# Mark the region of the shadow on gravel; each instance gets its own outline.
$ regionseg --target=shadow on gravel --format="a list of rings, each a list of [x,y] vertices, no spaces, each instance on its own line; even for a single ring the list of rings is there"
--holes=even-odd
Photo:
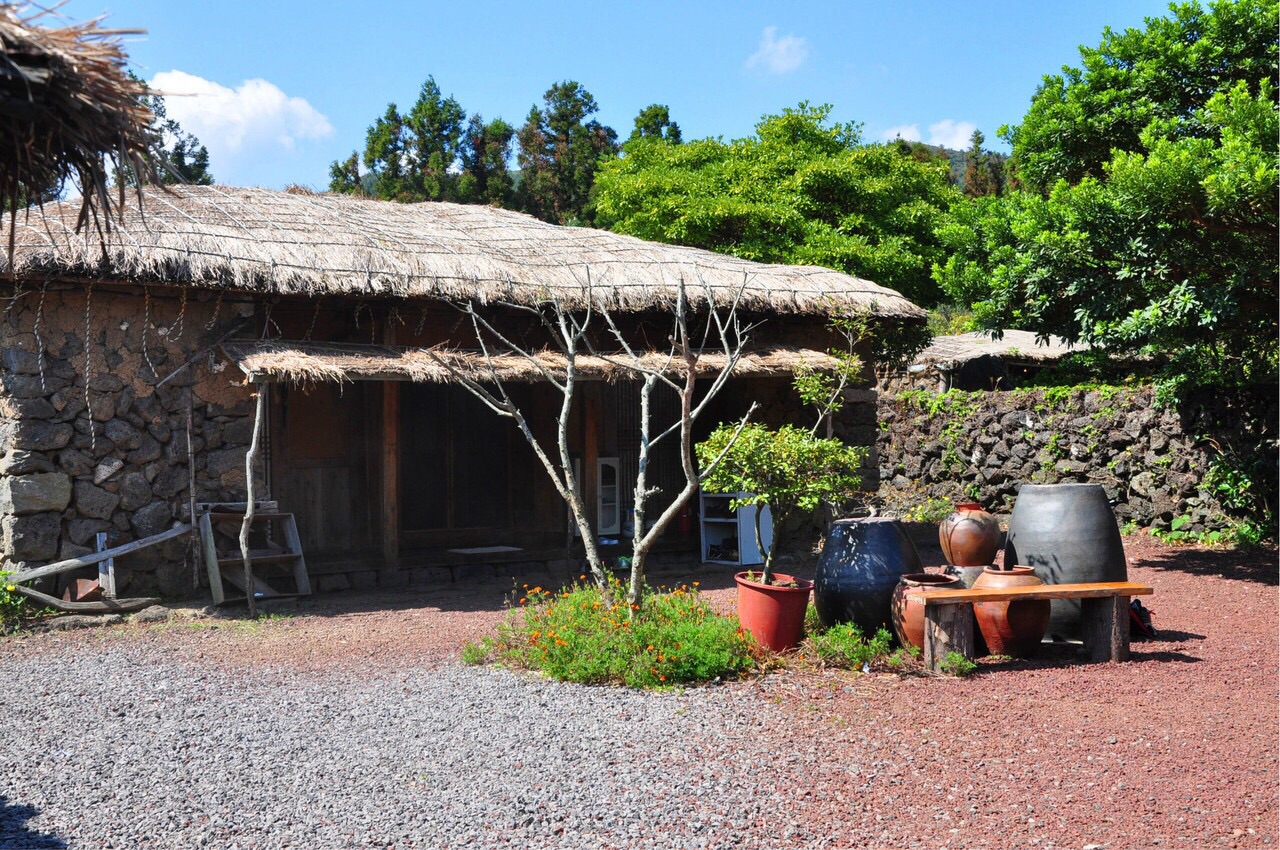
[[[26,822],[39,813],[35,807],[28,805],[12,805],[4,795],[0,795],[0,848],[30,848],[34,850],[65,850],[69,845],[63,840],[55,836],[42,833],[33,832],[26,828]]]
[[[1202,658],[1175,651],[1156,651],[1146,652],[1135,650],[1131,650],[1130,660],[1135,662],[1150,661],[1194,663],[1203,662]]]
[[[1277,566],[1277,547],[1255,546],[1238,549],[1206,549],[1198,548],[1172,549],[1134,561],[1135,565],[1163,570],[1176,571],[1199,576],[1215,576],[1273,586],[1280,585],[1280,570]]]

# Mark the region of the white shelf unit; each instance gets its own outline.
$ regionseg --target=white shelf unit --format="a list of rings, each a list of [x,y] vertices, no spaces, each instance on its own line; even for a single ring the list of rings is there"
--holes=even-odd
[[[597,532],[600,535],[616,536],[620,533],[622,522],[620,467],[619,458],[597,458]]]
[[[763,565],[764,555],[756,544],[755,531],[756,507],[745,506],[735,512],[730,507],[731,500],[749,495],[744,493],[713,494],[702,492],[700,496],[701,556],[703,562],[744,566]],[[770,511],[767,505],[762,508],[761,521],[761,537],[766,550],[772,543],[772,524]]]

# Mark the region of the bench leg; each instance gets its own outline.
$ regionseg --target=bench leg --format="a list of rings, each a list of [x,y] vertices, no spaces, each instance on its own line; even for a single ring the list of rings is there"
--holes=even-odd
[[[1084,646],[1090,661],[1127,661],[1129,657],[1130,634],[1129,625],[1130,617],[1129,610],[1130,602],[1128,597],[1085,598],[1081,600],[1081,625]]]
[[[948,604],[944,605],[926,605],[925,612],[924,664],[936,673],[949,652],[956,652],[971,660],[974,656],[973,617],[970,604]]]

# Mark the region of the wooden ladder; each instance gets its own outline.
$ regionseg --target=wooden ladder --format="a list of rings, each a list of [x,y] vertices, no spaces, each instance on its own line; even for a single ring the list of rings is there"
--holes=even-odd
[[[309,595],[312,591],[295,518],[292,513],[281,512],[271,503],[262,510],[255,508],[250,531],[249,571],[255,601]],[[214,603],[218,605],[246,600],[248,593],[243,558],[238,546],[225,551],[219,551],[214,527],[220,524],[234,526],[233,538],[237,540],[245,515],[243,506],[224,506],[212,505],[200,514],[199,525],[202,547]],[[263,575],[256,572],[260,565],[274,583],[280,576],[292,579],[293,590],[281,590],[266,581]],[[272,527],[278,527],[283,538],[283,543],[276,542],[271,535]],[[228,596],[224,582],[246,595]]]

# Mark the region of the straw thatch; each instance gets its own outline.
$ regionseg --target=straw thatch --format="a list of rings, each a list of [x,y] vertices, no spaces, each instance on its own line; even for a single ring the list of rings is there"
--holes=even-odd
[[[34,23],[44,12],[20,19],[15,5],[0,3],[0,197],[12,214],[30,195],[61,187],[69,177],[78,184],[83,195],[68,218],[79,231],[93,218],[109,229],[112,208],[107,157],[143,176],[152,173],[144,154],[157,143],[150,125],[152,116],[141,100],[146,90],[127,75],[119,36],[142,31],[102,29],[97,21],[47,29]]]
[[[1055,362],[1067,354],[1088,349],[1087,345],[1073,345],[1060,337],[1051,335],[1042,340],[1034,332],[1019,330],[1005,330],[1001,339],[994,339],[986,332],[976,332],[952,336],[935,337],[930,346],[918,355],[915,362],[923,364],[940,363],[960,364],[987,355],[997,356],[1010,363],[1023,363],[1031,365],[1041,365]]]
[[[530,358],[511,352],[486,356],[481,352],[445,348],[419,349],[390,346],[258,340],[224,343],[222,351],[251,381],[296,383],[405,380],[417,382],[456,383],[460,375],[473,381],[535,382],[543,380],[544,372],[563,380],[567,361],[562,352],[547,350],[534,353]],[[821,372],[836,368],[839,362],[828,353],[784,346],[743,353],[733,369],[734,376],[790,376],[803,366]],[[575,369],[580,379],[613,381],[639,378],[639,372],[627,366],[625,357],[575,356]],[[675,376],[684,374],[684,362],[667,358],[663,353],[649,352],[639,357],[644,368],[659,369]],[[712,375],[724,367],[727,357],[721,352],[706,352],[699,358],[698,373]]]
[[[826,268],[761,264],[697,249],[657,244],[600,230],[552,225],[519,213],[487,207],[428,202],[408,205],[345,196],[189,185],[147,197],[145,219],[132,200],[107,240],[105,257],[96,242],[74,232],[74,209],[64,205],[47,205],[43,217],[17,221],[16,274],[141,281],[265,292],[425,298],[535,304],[553,300],[573,309],[587,304],[627,311],[670,306],[682,280],[696,305],[708,290],[722,306],[742,291],[741,304],[748,309],[777,313],[830,313],[857,310],[888,318],[922,321],[925,313],[894,290]]]

